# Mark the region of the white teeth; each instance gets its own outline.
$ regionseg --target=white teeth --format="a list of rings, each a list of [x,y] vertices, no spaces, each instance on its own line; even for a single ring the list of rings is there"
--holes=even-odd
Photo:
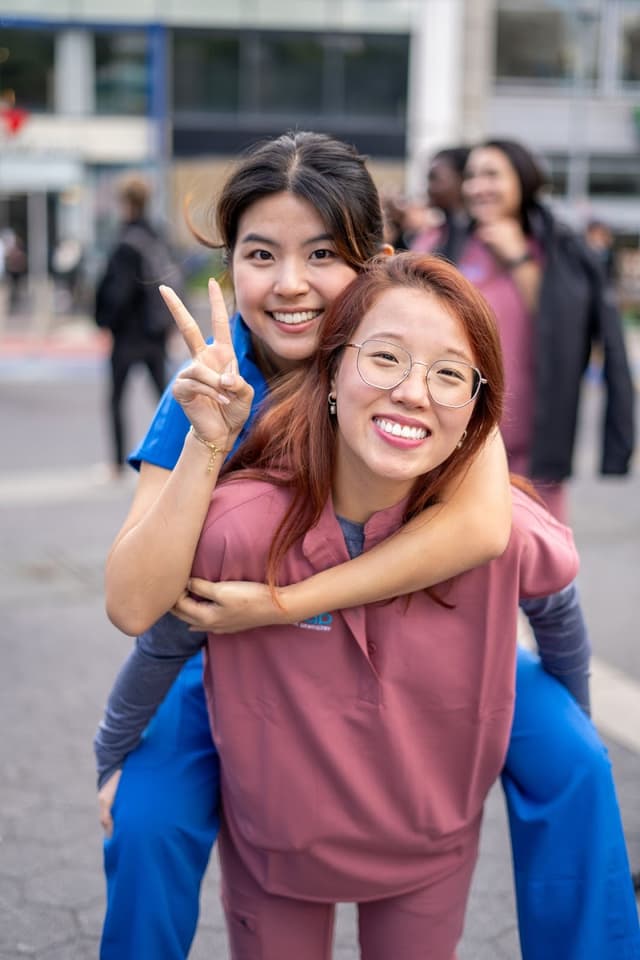
[[[278,322],[290,325],[297,325],[315,319],[323,311],[317,310],[310,310],[291,313],[287,313],[272,311],[271,313],[274,319]]]
[[[384,419],[374,418],[376,425],[384,432],[389,434],[407,439],[418,440],[425,439],[428,435],[428,431],[424,428],[406,426],[401,426],[396,422],[389,421]]]

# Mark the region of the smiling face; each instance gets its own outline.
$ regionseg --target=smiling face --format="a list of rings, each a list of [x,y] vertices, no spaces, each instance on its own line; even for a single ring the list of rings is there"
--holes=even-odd
[[[311,356],[317,347],[318,331],[325,309],[357,274],[338,253],[334,242],[317,210],[307,201],[285,191],[257,200],[240,216],[236,244],[233,251],[231,265],[237,308],[271,364],[278,370],[290,369]]]
[[[459,408],[444,407],[431,402],[426,384],[426,366],[414,364],[407,379],[389,391],[366,385],[357,369],[357,349],[346,348],[332,384],[337,400],[338,433],[334,497],[335,511],[348,519],[363,522],[374,512],[397,503],[410,493],[415,479],[442,464],[455,449],[472,415],[475,401]],[[384,292],[367,312],[355,331],[353,342],[377,339],[399,345],[409,352],[414,360],[429,365],[438,359],[462,360],[475,366],[475,359],[462,323],[433,293],[410,288],[393,287]]]
[[[466,165],[462,189],[464,201],[469,215],[480,224],[488,224],[503,218],[519,218],[522,199],[521,185],[517,173],[508,158],[500,149],[493,147],[479,147],[472,150]]]

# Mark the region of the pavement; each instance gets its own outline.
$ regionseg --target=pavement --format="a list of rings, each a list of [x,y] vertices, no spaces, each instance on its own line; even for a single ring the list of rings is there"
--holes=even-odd
[[[0,678],[0,934],[0,960],[88,960],[97,957],[104,902],[100,829],[97,821],[91,741],[112,678],[131,645],[105,618],[102,595],[104,555],[126,512],[134,486],[131,476],[113,482],[105,465],[108,449],[105,411],[107,338],[76,317],[45,337],[7,328],[0,338],[0,634],[3,668]],[[597,382],[587,384],[578,454],[578,476],[571,489],[572,520],[582,559],[581,589],[595,651],[594,716],[610,750],[632,864],[640,867],[640,650],[635,603],[640,555],[640,501],[637,463],[630,479],[602,481],[594,477],[594,438],[599,411]],[[519,957],[507,829],[500,788],[494,788],[487,802],[482,842],[459,960],[514,960]],[[228,953],[218,897],[218,871],[213,856],[203,892],[200,927],[190,957],[195,960],[222,960]],[[144,431],[155,401],[144,376],[134,376],[127,399],[132,441]],[[357,952],[353,909],[339,908],[334,960],[356,960]],[[631,344],[636,372],[640,375],[640,350],[636,337]]]

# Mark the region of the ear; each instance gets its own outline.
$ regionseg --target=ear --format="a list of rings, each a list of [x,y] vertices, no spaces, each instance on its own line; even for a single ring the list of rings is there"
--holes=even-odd
[[[392,245],[385,243],[380,248],[379,252],[381,255],[388,256],[394,255],[395,251]]]

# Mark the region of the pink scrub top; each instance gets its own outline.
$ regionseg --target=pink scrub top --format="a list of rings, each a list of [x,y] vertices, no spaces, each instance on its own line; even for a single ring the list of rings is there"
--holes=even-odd
[[[477,842],[483,803],[504,762],[512,722],[518,600],[559,591],[576,576],[578,561],[571,533],[526,495],[514,489],[513,529],[504,555],[439,587],[439,595],[455,608],[441,607],[424,592],[385,603],[328,612],[301,623],[209,637],[204,677],[213,735],[220,754],[222,805],[231,840],[255,880],[269,893],[317,901],[364,901],[415,890],[454,871]],[[195,559],[194,575],[213,580],[264,580],[267,555],[274,532],[292,502],[289,490],[262,481],[241,479],[222,484],[215,492]],[[285,556],[279,582],[289,584],[349,559],[341,529],[329,502],[317,523]],[[365,550],[400,527],[404,504],[375,514],[365,526]]]
[[[534,320],[509,270],[505,268],[485,245],[471,235],[465,245],[458,265],[460,270],[485,297],[496,317],[502,347],[505,373],[505,405],[501,428],[511,471],[529,476],[535,402],[535,363]],[[532,253],[537,254],[535,246],[530,244]]]
[[[535,401],[535,362],[534,321],[509,270],[503,266],[485,244],[470,234],[466,240],[457,265],[460,271],[483,295],[491,307],[496,318],[502,347],[505,373],[505,399],[504,414],[500,426],[508,456],[510,470],[524,476],[529,475]],[[422,233],[411,247],[421,252],[433,252],[441,241],[442,229],[436,228]],[[537,260],[541,261],[541,252],[535,241],[529,241],[529,249]]]

